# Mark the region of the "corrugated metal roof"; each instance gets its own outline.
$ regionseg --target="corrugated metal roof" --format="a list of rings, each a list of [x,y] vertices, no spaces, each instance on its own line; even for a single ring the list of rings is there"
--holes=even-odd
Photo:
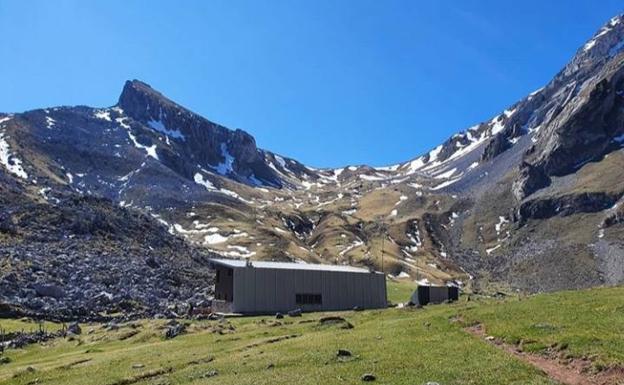
[[[278,262],[258,261],[252,261],[253,268],[264,269],[275,269],[298,270],[330,271],[341,272],[364,273],[371,273],[368,269],[344,265],[313,264],[301,263]],[[241,268],[246,266],[246,260],[218,259],[210,259],[211,262],[220,265],[235,268]]]

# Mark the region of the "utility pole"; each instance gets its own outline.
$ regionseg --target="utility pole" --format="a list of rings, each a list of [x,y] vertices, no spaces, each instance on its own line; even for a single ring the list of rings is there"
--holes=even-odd
[[[385,232],[382,226],[382,231],[381,250],[381,269],[383,273],[384,271],[384,248]]]
[[[420,273],[419,262],[419,258],[417,257],[415,258],[416,264],[416,280],[419,281],[420,281]]]
[[[377,226],[378,230],[381,230],[381,236],[382,234],[381,241],[381,271],[385,273],[384,270],[384,258],[385,254],[384,245],[386,233],[385,223],[383,221],[381,217],[377,217]]]

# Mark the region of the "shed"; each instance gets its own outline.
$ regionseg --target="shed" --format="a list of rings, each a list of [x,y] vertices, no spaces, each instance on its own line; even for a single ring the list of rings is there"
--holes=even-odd
[[[211,266],[216,270],[214,310],[229,313],[254,314],[270,314],[278,312],[287,312],[298,308],[304,311],[320,311],[380,308],[387,307],[385,274],[351,266],[297,263],[274,262],[219,259],[210,259]]]
[[[442,303],[448,301],[456,301],[459,297],[459,288],[455,286],[446,286],[424,285],[418,285],[417,289],[414,291],[409,302],[415,305],[426,305],[430,303]]]

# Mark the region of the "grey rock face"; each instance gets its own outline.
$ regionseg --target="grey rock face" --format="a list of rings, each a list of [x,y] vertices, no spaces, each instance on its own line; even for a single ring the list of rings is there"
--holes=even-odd
[[[527,196],[540,189],[549,185],[550,179],[541,169],[523,161],[519,168],[519,176],[517,180],[515,180],[512,186],[512,191],[517,201],[522,201]]]
[[[489,142],[482,153],[481,160],[488,161],[493,159],[500,154],[511,147],[511,143],[509,141],[505,136],[501,135],[497,135]]]
[[[617,16],[610,21],[582,48],[568,65],[541,91],[540,106],[529,105],[534,110],[531,125],[540,127],[535,145],[526,153],[524,167],[531,163],[539,171],[523,170],[523,181],[513,191],[523,192],[517,197],[523,197],[546,185],[543,181],[544,177],[567,175],[574,172],[585,163],[599,158],[613,149],[615,138],[624,133],[624,100],[622,92],[624,88],[624,72],[622,51],[624,36],[624,24],[622,16]]]
[[[523,221],[529,219],[544,219],[556,216],[566,216],[579,213],[589,213],[603,211],[613,206],[620,198],[622,194],[609,194],[600,192],[598,193],[586,193],[570,195],[554,198],[532,200],[525,202],[520,206],[519,211],[520,220]]]
[[[136,80],[126,82],[118,103],[119,107],[136,122],[169,136],[175,149],[173,158],[167,161],[174,170],[179,163],[189,163],[186,169],[192,169],[197,162],[206,169],[216,168],[221,169],[224,175],[243,183],[248,183],[255,178],[268,186],[280,187],[282,183],[279,177],[265,162],[261,152],[256,146],[255,139],[243,130],[232,130],[207,120],[168,99],[145,83]]]

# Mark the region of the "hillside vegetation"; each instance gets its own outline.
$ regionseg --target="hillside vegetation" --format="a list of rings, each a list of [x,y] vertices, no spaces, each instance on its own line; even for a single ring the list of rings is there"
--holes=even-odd
[[[432,381],[441,384],[554,384],[547,374],[487,340],[503,341],[518,349],[546,357],[554,351],[569,360],[583,358],[589,361],[588,375],[620,368],[624,363],[624,302],[624,288],[618,287],[500,299],[462,297],[457,304],[427,306],[423,309],[407,308],[325,314],[311,313],[299,318],[250,317],[211,321],[180,321],[188,324],[186,333],[172,339],[163,338],[166,320],[146,320],[112,326],[101,324],[82,325],[82,334],[4,352],[9,362],[0,366],[0,383],[7,384],[238,384],[359,384],[363,375],[369,373],[376,377],[375,383],[392,384],[425,384]],[[408,285],[392,283],[388,289],[395,301],[410,291]],[[487,339],[470,334],[467,330],[477,324],[486,331]],[[13,330],[19,329],[20,320],[1,320]],[[352,355],[337,356],[338,349],[348,350]],[[345,319],[321,320],[330,315]]]

